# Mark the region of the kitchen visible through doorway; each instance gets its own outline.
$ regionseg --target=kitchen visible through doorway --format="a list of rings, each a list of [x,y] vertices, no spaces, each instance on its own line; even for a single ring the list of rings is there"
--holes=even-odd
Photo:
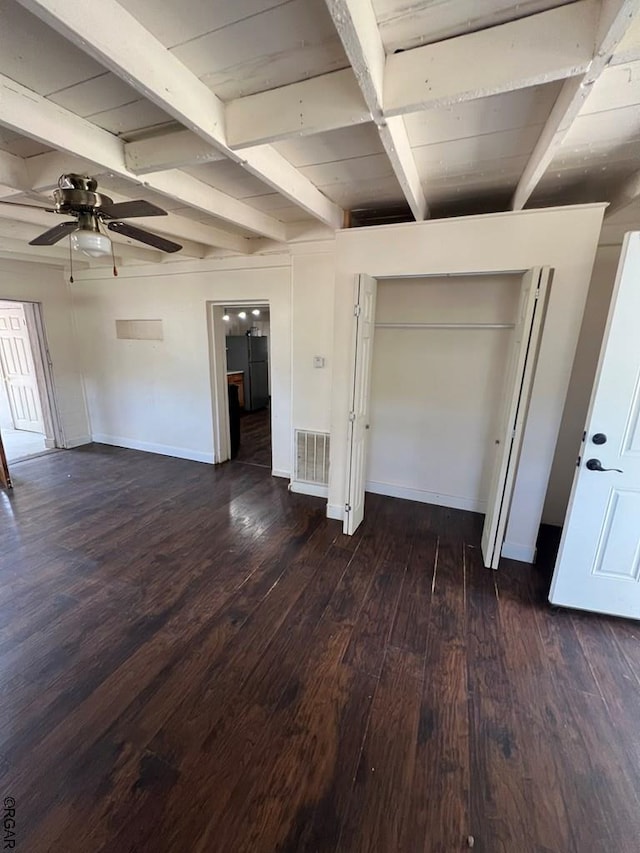
[[[270,317],[269,306],[264,304],[225,305],[223,316],[225,335],[227,389],[229,397],[230,454],[232,461],[272,468],[270,393]]]

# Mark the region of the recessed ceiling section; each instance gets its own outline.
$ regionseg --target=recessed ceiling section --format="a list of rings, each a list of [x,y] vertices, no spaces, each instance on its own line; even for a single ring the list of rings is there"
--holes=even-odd
[[[213,227],[219,230],[251,239],[256,238],[256,233],[247,229],[232,226],[227,222],[207,214],[195,208],[183,206],[171,209],[172,213],[199,223]]]
[[[226,0],[210,3],[194,0],[173,4],[160,3],[156,0],[124,0],[122,5],[129,11],[223,100],[240,97],[298,81],[347,66],[348,62],[323,0],[287,0],[281,3],[270,0]]]
[[[617,187],[622,185],[629,176],[629,170],[624,166],[614,164],[596,169],[584,165],[561,171],[549,170],[540,182],[531,198],[529,206],[538,208],[566,204],[568,198],[574,204],[606,201],[611,198]]]
[[[120,0],[120,4],[131,14],[167,48],[173,48],[217,31],[224,30],[277,8],[290,2],[290,0],[208,0],[183,0],[179,3],[165,3],[160,0]]]
[[[273,146],[293,165],[298,168],[355,159],[371,155],[385,154],[376,126],[371,121],[359,125],[292,139],[277,143]]]
[[[239,165],[229,160],[223,160],[197,166],[185,167],[184,171],[207,185],[238,199],[243,199],[249,196],[260,195],[268,192],[270,188],[262,181],[250,174]]]
[[[104,74],[105,69],[83,51],[75,47],[36,17],[12,0],[0,0],[0,71],[4,75],[37,93],[46,96],[84,81]]]
[[[0,149],[14,155],[25,158],[34,156],[51,151],[51,148],[37,141],[21,135],[7,128],[0,126]]]
[[[144,99],[139,99],[130,103],[116,108],[95,113],[88,117],[90,121],[99,127],[121,137],[126,141],[131,137],[141,131],[157,130],[161,128],[168,128],[173,123],[170,116],[154,104]]]
[[[461,102],[457,104],[407,115],[405,123],[411,146],[415,148],[436,143],[472,138],[530,127],[541,127],[546,120],[560,91],[561,83],[555,82],[549,84],[521,89],[511,92]]]
[[[616,49],[612,61],[612,65],[631,61],[640,60],[640,17],[636,17],[631,23],[629,27]]]
[[[123,137],[125,141],[143,131],[149,136],[163,128],[175,125],[175,121],[166,113],[150,101],[140,97],[138,92],[114,74],[107,72],[98,76],[53,93],[48,99],[110,132]]]
[[[377,207],[390,204],[395,205],[404,203],[404,198],[395,176],[391,175],[383,178],[359,180],[351,180],[347,183],[336,183],[320,187],[323,192],[337,204],[347,210],[355,208],[368,207]]]
[[[474,32],[574,2],[574,0],[524,0],[518,3],[506,0],[437,0],[372,0],[385,48],[388,54]]]

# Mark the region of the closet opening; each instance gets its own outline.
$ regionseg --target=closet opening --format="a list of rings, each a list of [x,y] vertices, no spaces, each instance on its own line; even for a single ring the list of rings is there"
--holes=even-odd
[[[551,271],[544,267],[526,271],[379,279],[360,275],[354,341],[353,394],[351,408],[345,532],[353,533],[364,516],[365,492],[371,492],[485,514],[483,549],[486,564],[496,569],[504,539],[544,317]]]

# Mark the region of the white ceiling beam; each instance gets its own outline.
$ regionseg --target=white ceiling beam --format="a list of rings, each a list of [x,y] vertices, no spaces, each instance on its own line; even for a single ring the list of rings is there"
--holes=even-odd
[[[227,104],[226,117],[228,144],[235,149],[310,135],[360,124],[372,119],[352,70],[348,68],[266,91],[232,100]]]
[[[612,197],[605,213],[605,218],[608,219],[625,209],[636,202],[640,199],[640,171],[637,171],[628,179],[623,184]]]
[[[580,0],[576,4],[536,14],[520,20],[387,57],[384,71],[383,116],[389,117],[515,90],[580,74],[591,62],[598,18],[596,0]],[[346,69],[228,102],[226,116],[228,142],[235,149],[348,127],[374,119],[361,95],[352,70]],[[425,69],[430,72],[425,83]]]
[[[381,141],[410,208],[416,220],[424,220],[428,215],[428,208],[402,116],[385,120],[383,113],[383,87],[386,57],[374,10],[369,0],[326,0],[326,4],[331,15],[358,82],[367,107],[378,128]]]
[[[385,87],[388,93],[398,92],[394,104],[384,103],[383,116],[402,115],[419,109],[452,104],[581,74],[591,62],[596,37],[597,17],[594,0],[583,0],[562,10],[553,10],[476,33],[463,35],[435,44],[386,58]],[[352,69],[350,68],[229,101],[226,107],[227,143],[236,151],[253,146],[345,128],[373,120]],[[172,148],[173,133],[126,145],[137,154],[130,162],[131,171],[141,174],[164,166],[162,150]],[[198,156],[217,156],[216,148],[202,149],[200,138],[184,130],[185,154],[174,151],[169,155],[171,168],[195,164]],[[423,66],[433,68],[428,92],[420,84],[411,96],[404,93],[410,77],[422,78]],[[504,69],[496,57],[517,37],[519,58]],[[547,49],[548,34],[555,33],[551,50]],[[576,44],[573,32],[580,36],[580,45]],[[438,72],[439,65],[446,69],[444,75]],[[566,30],[555,32],[561,24]],[[469,56],[474,56],[474,62],[469,64]],[[436,50],[438,67],[433,58]]]
[[[315,217],[335,228],[342,228],[344,212],[326,197],[299,171],[295,169],[295,186],[291,186],[293,173],[288,171],[283,182],[279,183],[283,170],[279,155],[269,148],[259,153],[251,151],[237,154],[226,144],[223,102],[133,16],[114,0],[84,0],[80,15],[75,5],[65,0],[18,0],[22,5],[95,59],[208,143]]]
[[[598,5],[594,0],[580,0],[578,2],[487,29],[388,56],[386,62],[384,93],[385,115],[397,115],[489,96],[577,75],[586,70],[593,57]]]
[[[170,196],[186,206],[195,206],[212,216],[264,236],[281,241],[286,241],[286,229],[284,223],[188,176],[174,171],[151,173],[142,180],[128,170],[125,163],[124,144],[119,138],[0,74],[0,124],[10,128],[21,134],[37,140],[86,161],[88,157],[104,171],[145,186],[162,194],[164,185],[168,182],[171,186]],[[199,205],[192,205],[190,193],[198,189]],[[180,177],[184,177],[184,185],[181,191],[179,184]]]
[[[257,239],[249,239],[243,236],[169,212],[167,216],[139,218],[140,224],[183,243],[183,253],[198,257],[208,256],[208,247],[215,247],[242,254],[250,254]],[[57,151],[31,157],[26,160],[30,188],[36,194],[49,196],[57,184],[59,176],[66,172],[86,173],[99,179],[104,175],[114,176],[97,164],[75,158]],[[112,198],[114,202],[123,202],[135,197],[135,187],[132,187],[132,195],[126,197],[107,188],[105,194]],[[205,251],[204,255],[200,254],[201,248]]]
[[[130,171],[137,175],[158,171],[177,168],[187,165],[193,166],[208,163],[227,160],[226,156],[191,131],[187,130],[181,130],[125,144],[125,154],[126,164]]]
[[[601,5],[592,47],[593,58],[584,74],[565,82],[522,174],[514,195],[511,206],[513,210],[522,210],[558,151],[599,76],[607,67],[616,48],[640,9],[640,0],[605,0]]]

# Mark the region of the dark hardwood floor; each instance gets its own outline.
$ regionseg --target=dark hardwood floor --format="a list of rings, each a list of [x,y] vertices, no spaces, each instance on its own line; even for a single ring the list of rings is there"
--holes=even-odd
[[[447,853],[467,849],[469,835],[482,853],[638,853],[640,832],[640,626],[631,622],[551,610],[545,603],[546,573],[509,562],[496,574],[482,568],[479,549],[480,516],[370,495],[366,522],[354,538],[341,536],[339,523],[325,519],[323,501],[288,493],[285,483],[256,465],[211,466],[96,445],[15,465],[13,495],[0,490],[0,677],[0,773],[3,796],[16,798],[16,850],[112,853],[355,851]]]
[[[253,412],[242,413],[240,419],[240,445],[238,455],[233,461],[262,466],[271,469],[272,465],[271,422],[271,415],[269,407]]]

